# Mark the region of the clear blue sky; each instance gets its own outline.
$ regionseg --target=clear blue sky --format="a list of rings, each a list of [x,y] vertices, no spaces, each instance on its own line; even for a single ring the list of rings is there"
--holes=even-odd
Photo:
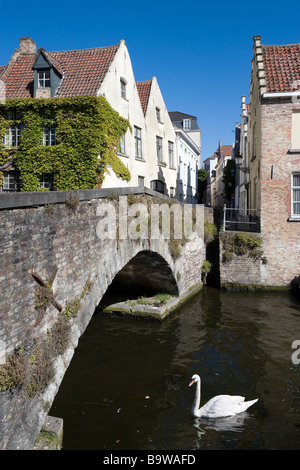
[[[242,95],[249,96],[253,35],[261,34],[264,44],[291,44],[300,42],[300,2],[294,0],[279,4],[273,1],[262,2],[203,1],[154,0],[146,2],[133,0],[126,2],[117,0],[49,1],[0,0],[0,65],[6,65],[21,36],[31,36],[39,46],[49,51],[78,49],[114,45],[124,38],[129,51],[136,80],[146,80],[156,76],[168,111],[179,111],[196,116],[202,132],[202,161],[216,150],[219,138],[224,145],[233,143],[235,123],[240,120],[240,104]]]

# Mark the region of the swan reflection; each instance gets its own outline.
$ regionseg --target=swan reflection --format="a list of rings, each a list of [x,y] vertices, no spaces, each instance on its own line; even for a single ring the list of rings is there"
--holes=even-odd
[[[211,419],[213,418],[196,418],[193,426],[204,435],[205,431],[206,430],[225,431],[242,432],[244,429],[245,420],[249,415],[246,413],[240,413],[239,415],[217,418]]]

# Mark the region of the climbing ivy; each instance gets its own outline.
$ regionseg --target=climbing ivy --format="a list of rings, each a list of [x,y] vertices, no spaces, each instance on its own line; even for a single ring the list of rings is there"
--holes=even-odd
[[[117,155],[120,138],[130,127],[129,122],[118,114],[103,97],[95,97],[86,96],[82,97],[39,99],[12,99],[0,104],[0,167],[11,160],[20,173],[21,191],[40,191],[40,180],[43,174],[52,174],[54,190],[65,190],[90,189],[101,186],[104,179],[105,173],[109,172],[108,165],[121,179],[129,181],[131,177],[130,172],[121,161]],[[3,138],[9,127],[19,125],[24,126],[18,147],[9,148],[4,145]],[[48,146],[43,146],[43,135],[45,127],[56,128],[56,145]],[[15,120],[8,119],[10,114],[14,113]],[[0,171],[0,183],[3,176]]]

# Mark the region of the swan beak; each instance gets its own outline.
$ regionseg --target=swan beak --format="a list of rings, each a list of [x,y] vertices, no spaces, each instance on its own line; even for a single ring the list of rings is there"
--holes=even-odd
[[[193,379],[189,384],[189,387],[193,385],[195,382]]]

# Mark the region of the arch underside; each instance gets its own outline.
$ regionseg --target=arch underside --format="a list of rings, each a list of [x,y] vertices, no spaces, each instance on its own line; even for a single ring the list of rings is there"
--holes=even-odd
[[[140,252],[129,261],[116,275],[103,297],[100,303],[100,308],[108,305],[114,302],[123,301],[129,299],[136,299],[142,296],[149,297],[159,293],[166,293],[174,296],[178,296],[178,287],[171,268],[167,262],[162,256],[155,252],[146,250]]]

